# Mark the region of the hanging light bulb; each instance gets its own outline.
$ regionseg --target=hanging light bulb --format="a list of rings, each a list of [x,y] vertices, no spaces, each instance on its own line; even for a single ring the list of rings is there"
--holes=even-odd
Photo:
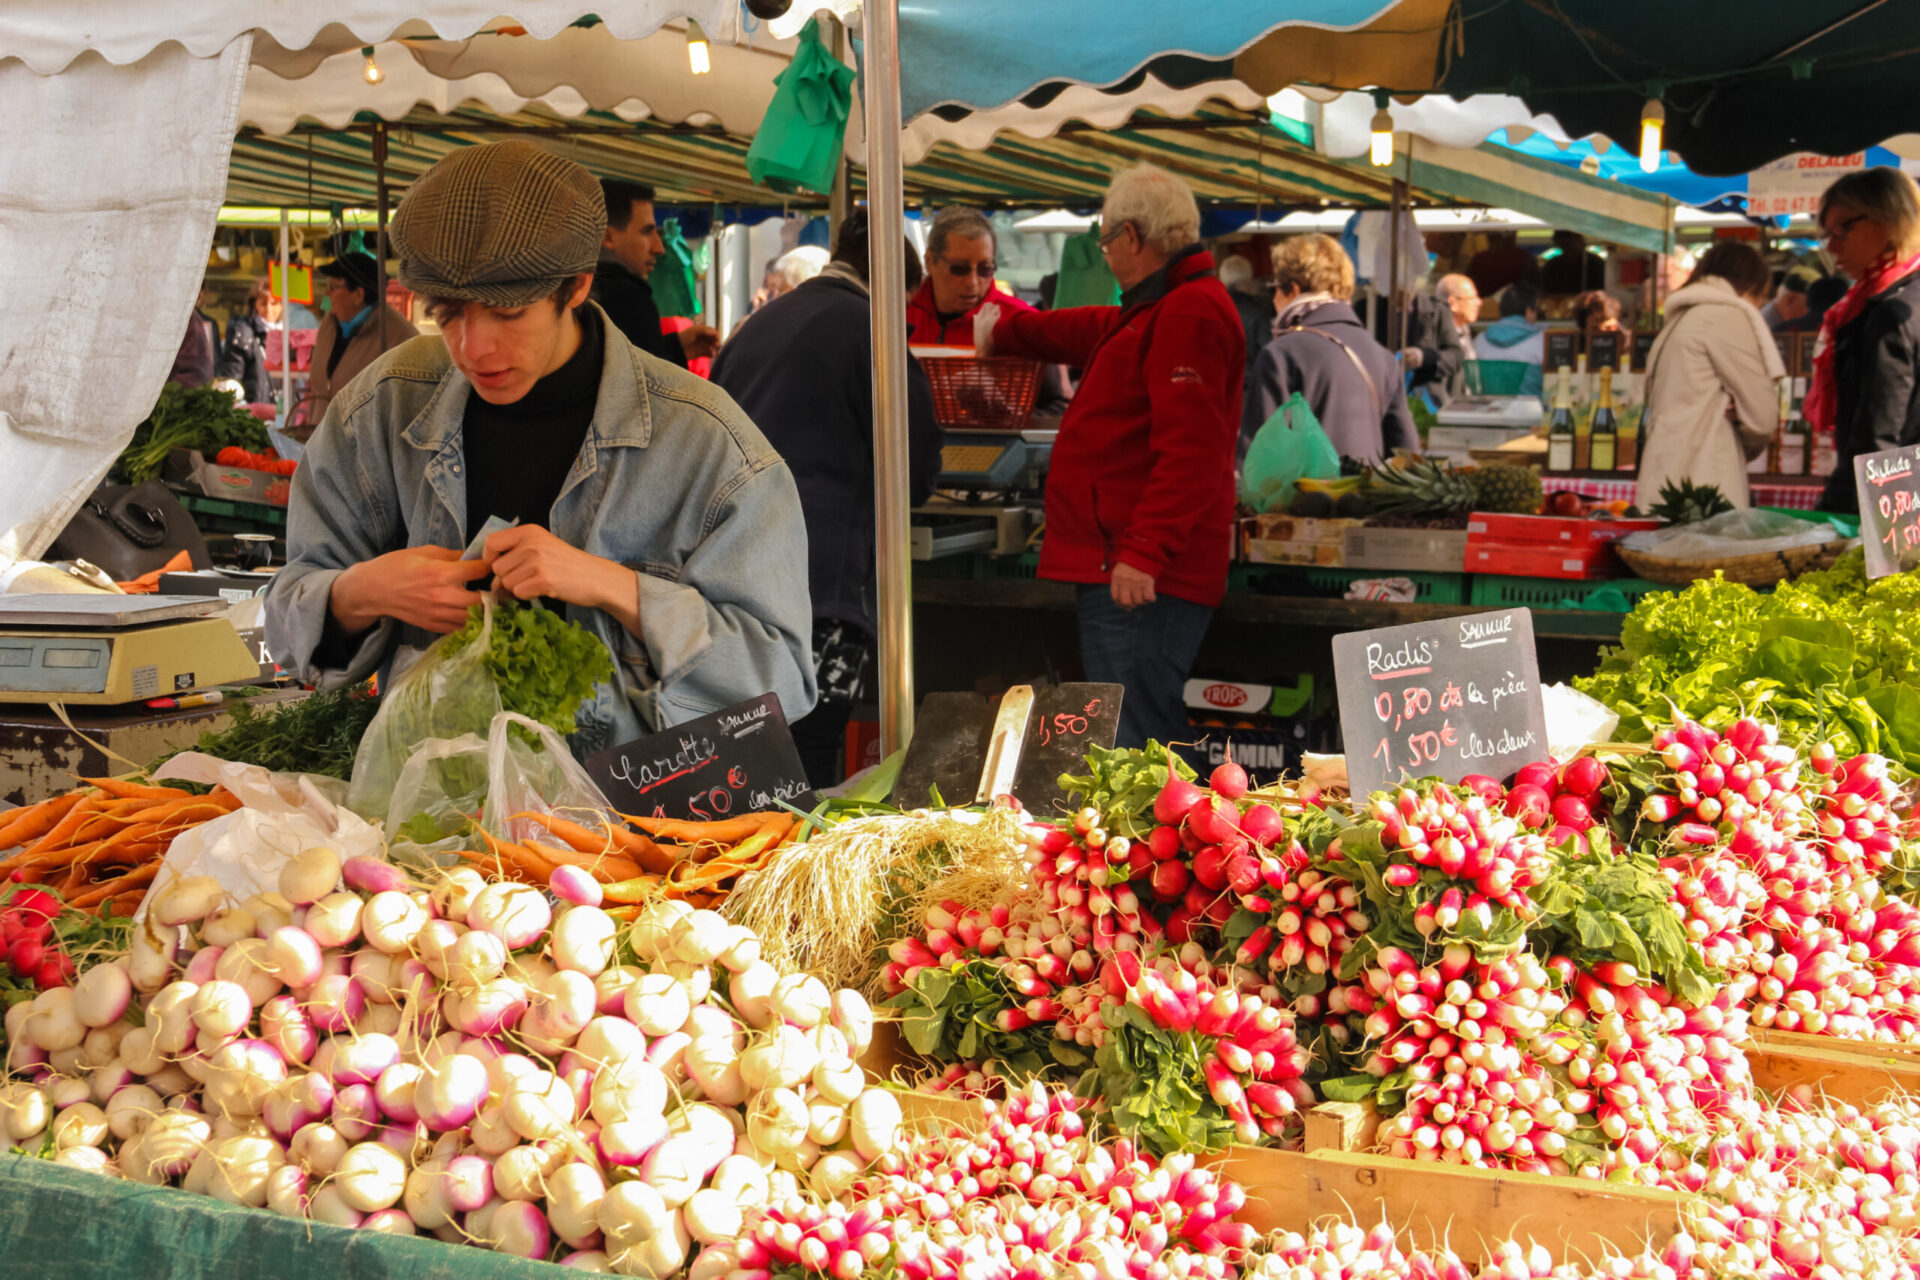
[[[1641,112],[1641,136],[1639,152],[1639,165],[1643,172],[1652,173],[1660,166],[1663,146],[1664,107],[1658,98],[1648,98]]]
[[[688,53],[692,75],[702,75],[710,73],[712,66],[708,40],[698,21],[690,18],[688,28]]]
[[[384,72],[378,64],[375,58],[375,52],[373,46],[365,46],[362,51],[364,57],[363,78],[368,85],[379,85],[384,79]]]
[[[1375,95],[1377,109],[1371,120],[1369,158],[1372,165],[1382,167],[1390,165],[1393,159],[1393,121],[1387,106],[1388,96],[1384,91]]]

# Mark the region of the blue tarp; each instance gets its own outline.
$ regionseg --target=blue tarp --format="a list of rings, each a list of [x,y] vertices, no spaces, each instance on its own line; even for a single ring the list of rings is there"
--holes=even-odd
[[[984,110],[1006,104],[1046,81],[1064,80],[1103,86],[1123,79],[1148,60],[1167,53],[1184,53],[1206,58],[1227,58],[1271,31],[1292,24],[1341,29],[1360,27],[1394,6],[1386,0],[1216,0],[1212,3],[1171,8],[1160,0],[1052,0],[1041,6],[1025,0],[900,0],[900,51],[903,118],[909,119],[947,102]]]

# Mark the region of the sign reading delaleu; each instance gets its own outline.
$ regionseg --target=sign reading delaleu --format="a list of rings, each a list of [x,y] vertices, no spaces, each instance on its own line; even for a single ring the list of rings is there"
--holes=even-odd
[[[617,810],[641,816],[703,821],[777,808],[776,800],[804,810],[812,806],[812,793],[777,696],[769,693],[587,758],[586,770]]]
[[[1905,447],[1856,456],[1854,461],[1866,574],[1869,580],[1920,568],[1920,446]]]
[[[1347,769],[1352,792],[1357,797],[1408,778],[1436,776],[1450,782],[1475,773],[1502,779],[1522,765],[1547,758],[1546,728],[1530,612],[1525,608],[1460,616],[1439,621],[1344,634],[1333,639],[1333,654]]]

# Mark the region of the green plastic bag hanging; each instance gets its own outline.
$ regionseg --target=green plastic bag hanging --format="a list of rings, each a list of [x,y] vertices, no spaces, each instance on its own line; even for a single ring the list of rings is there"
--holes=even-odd
[[[1258,430],[1242,465],[1239,496],[1241,503],[1258,513],[1284,509],[1292,503],[1299,478],[1336,478],[1340,471],[1340,458],[1303,395],[1296,391]]]
[[[656,306],[663,317],[691,317],[700,315],[701,308],[692,254],[677,219],[668,218],[660,229],[665,252],[648,278]]]
[[[1053,304],[1055,310],[1072,307],[1117,305],[1120,297],[1120,286],[1107,264],[1099,243],[1098,225],[1094,229],[1069,239],[1064,243]]]
[[[800,33],[798,46],[789,67],[775,79],[776,91],[745,158],[752,181],[784,192],[802,188],[824,194],[830,192],[841,152],[851,104],[854,71],[831,55],[820,40],[816,22],[810,20]]]

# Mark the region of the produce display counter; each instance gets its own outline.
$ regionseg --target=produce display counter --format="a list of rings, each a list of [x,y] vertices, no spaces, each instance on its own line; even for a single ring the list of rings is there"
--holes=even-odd
[[[1355,601],[1230,590],[1216,612],[1217,620],[1277,627],[1309,627],[1347,631],[1399,625],[1478,613],[1502,606],[1492,604]],[[1072,611],[1075,591],[1073,584],[1036,580],[1006,580],[984,581],[915,577],[913,592],[915,604],[999,609]],[[1541,638],[1618,643],[1623,614],[1597,611],[1548,609],[1534,612],[1534,633]]]
[[[151,1187],[62,1167],[31,1157],[0,1154],[0,1234],[13,1258],[31,1258],[34,1280],[229,1280],[241,1276],[269,1276],[277,1280],[487,1280],[581,1274],[575,1270],[476,1248],[455,1249],[430,1236],[406,1237],[299,1220],[167,1187]]]

